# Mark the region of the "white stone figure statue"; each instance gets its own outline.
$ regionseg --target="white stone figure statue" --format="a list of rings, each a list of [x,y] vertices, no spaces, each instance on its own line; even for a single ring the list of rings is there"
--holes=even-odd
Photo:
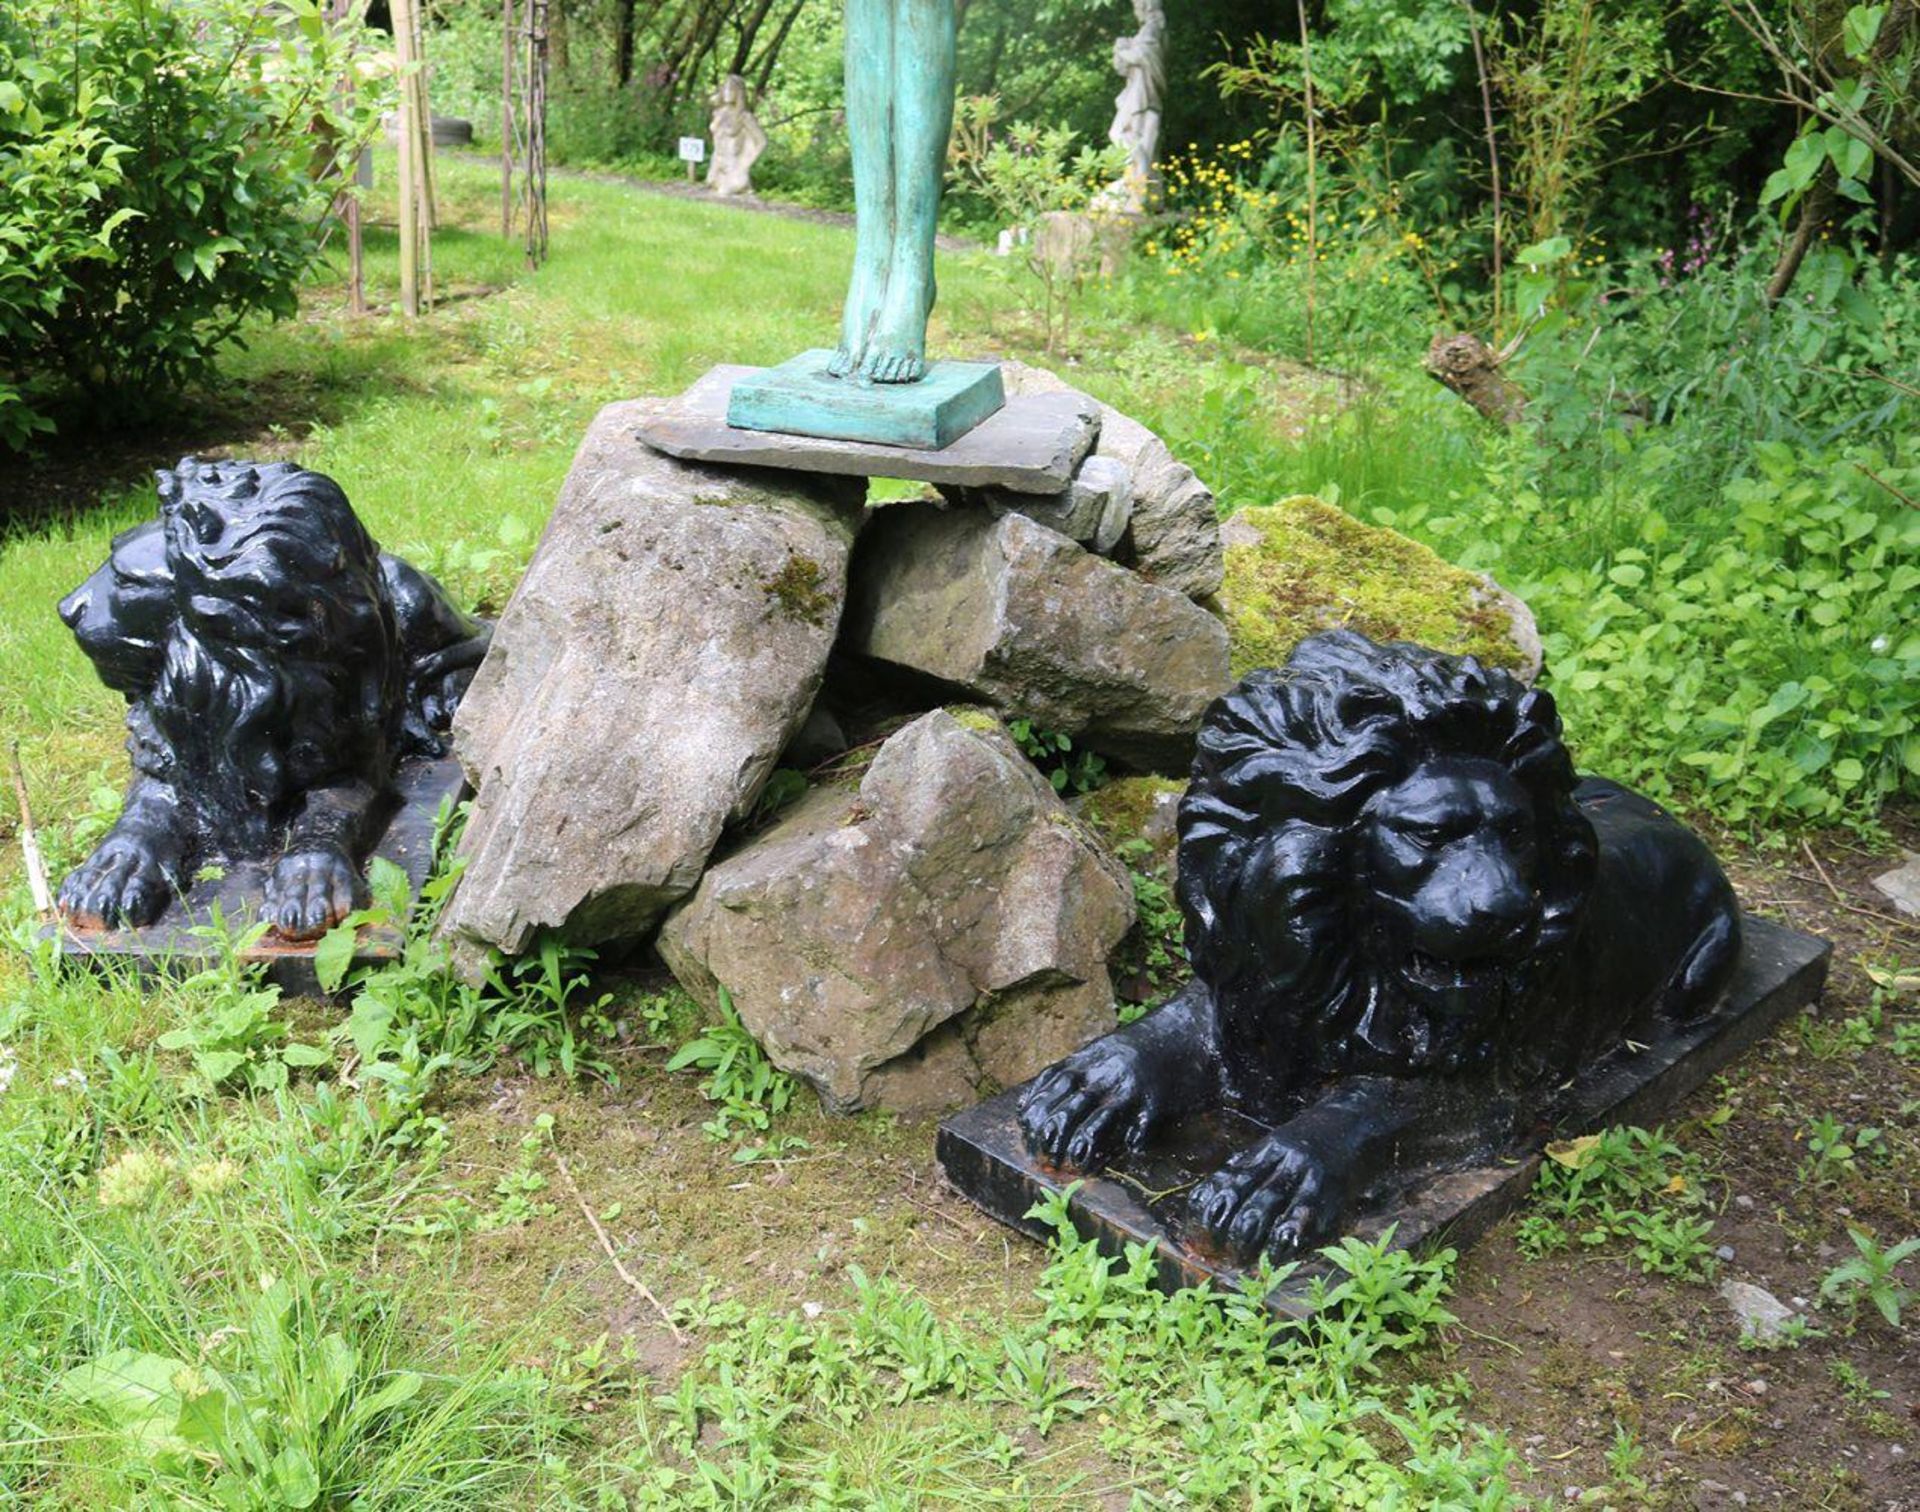
[[[708,130],[713,144],[706,181],[711,192],[725,196],[751,194],[750,174],[754,163],[767,147],[768,137],[749,107],[746,83],[742,75],[729,74],[711,99],[714,107]]]
[[[1135,213],[1145,210],[1152,184],[1161,123],[1165,77],[1164,52],[1166,19],[1160,0],[1132,0],[1141,30],[1114,43],[1113,66],[1125,81],[1116,101],[1115,117],[1109,132],[1110,140],[1129,154],[1124,175],[1101,197],[1108,205]]]

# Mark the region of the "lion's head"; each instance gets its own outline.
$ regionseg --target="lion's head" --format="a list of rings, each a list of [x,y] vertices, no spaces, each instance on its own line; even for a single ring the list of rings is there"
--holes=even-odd
[[[1247,1069],[1249,1096],[1282,1095],[1332,1072],[1447,1068],[1516,1044],[1508,1028],[1538,1005],[1538,986],[1564,953],[1595,875],[1596,836],[1572,800],[1575,776],[1552,697],[1472,658],[1442,655],[1404,642],[1381,646],[1347,630],[1306,639],[1282,670],[1256,673],[1212,706],[1200,733],[1190,789],[1180,808],[1180,897],[1195,972],[1215,995],[1229,1064]]]
[[[333,480],[289,464],[202,463],[188,457],[174,470],[158,474],[164,554],[173,612],[155,681],[143,703],[158,738],[147,769],[157,776],[183,775],[196,800],[249,832],[249,845],[265,845],[281,817],[276,806],[326,777],[385,776],[406,669],[378,550]]]

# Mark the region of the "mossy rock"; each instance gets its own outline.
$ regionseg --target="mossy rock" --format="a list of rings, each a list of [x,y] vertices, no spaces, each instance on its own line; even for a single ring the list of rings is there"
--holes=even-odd
[[[1240,509],[1222,525],[1226,572],[1220,598],[1230,634],[1232,671],[1236,679],[1257,668],[1282,666],[1301,639],[1322,629],[1349,627],[1377,641],[1408,640],[1454,654],[1471,654],[1531,679],[1539,669],[1538,641],[1525,606],[1483,576],[1449,564],[1430,549],[1390,529],[1366,525],[1317,497],[1299,494],[1269,506]]]

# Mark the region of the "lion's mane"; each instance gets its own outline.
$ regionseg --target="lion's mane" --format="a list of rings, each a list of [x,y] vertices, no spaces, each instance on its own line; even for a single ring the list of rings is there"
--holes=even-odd
[[[404,705],[405,664],[377,548],[333,480],[290,465],[236,466],[185,461],[159,478],[172,608],[152,685],[130,713],[136,765],[153,776],[180,781],[225,847],[241,853],[269,849],[290,801],[321,781],[384,779]]]
[[[1595,874],[1597,846],[1593,828],[1572,800],[1575,776],[1552,697],[1470,657],[1446,656],[1404,642],[1379,646],[1347,630],[1306,639],[1283,669],[1254,674],[1211,706],[1201,730],[1188,793],[1179,807],[1180,899],[1193,968],[1214,999],[1227,1058],[1266,1078],[1250,1095],[1282,1098],[1327,1076],[1362,1071],[1393,1073],[1456,1067],[1466,1057],[1516,1041],[1497,1023],[1435,1023],[1399,984],[1374,923],[1362,849],[1354,843],[1370,800],[1436,756],[1484,757],[1502,763],[1533,797],[1541,876],[1540,924],[1530,956],[1490,998],[1489,1016],[1509,1022],[1530,1010],[1564,953]]]

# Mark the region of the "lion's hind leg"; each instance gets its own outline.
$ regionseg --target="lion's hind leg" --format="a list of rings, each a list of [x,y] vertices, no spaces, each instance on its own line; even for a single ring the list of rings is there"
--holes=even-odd
[[[1684,1022],[1703,1017],[1716,1006],[1738,959],[1740,944],[1738,908],[1730,907],[1714,915],[1687,948],[1661,994],[1657,1010],[1662,1018]]]

